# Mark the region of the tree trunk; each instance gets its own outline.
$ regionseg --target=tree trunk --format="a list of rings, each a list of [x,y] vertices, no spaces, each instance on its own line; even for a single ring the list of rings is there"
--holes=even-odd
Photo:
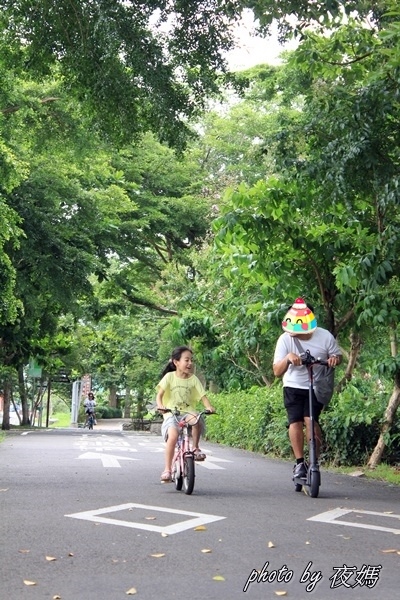
[[[395,420],[397,410],[400,404],[400,372],[399,370],[395,372],[394,383],[394,388],[385,411],[384,419],[378,441],[374,450],[368,462],[368,467],[374,469],[381,461],[386,445],[386,440]],[[397,336],[397,325],[393,323],[390,329],[390,340],[391,356],[393,357],[397,356],[398,349]]]
[[[384,420],[378,441],[372,454],[368,462],[368,468],[373,469],[380,463],[384,451],[386,447],[386,437],[393,425],[397,410],[400,404],[400,387],[399,383],[400,375],[399,373],[396,378],[396,382],[387,407],[385,411]]]
[[[360,336],[357,332],[351,332],[350,337],[350,352],[348,356],[348,360],[345,373],[342,379],[338,384],[335,391],[339,392],[343,390],[347,382],[351,380],[362,345],[362,340]]]
[[[21,425],[30,425],[29,412],[28,396],[26,390],[24,374],[23,366],[18,367],[18,387],[19,395],[21,400],[22,416],[22,420]]]
[[[10,416],[9,412],[10,404],[10,400],[11,386],[9,380],[5,379],[3,382],[3,413],[2,430],[10,430]]]
[[[109,403],[110,407],[115,408],[117,407],[117,390],[116,386],[112,385],[109,389]]]
[[[144,390],[143,388],[140,388],[136,390],[137,394],[136,411],[136,415],[135,413],[136,418],[141,419],[143,419],[143,417],[145,413]]]
[[[131,412],[131,405],[132,399],[129,387],[126,387],[125,394],[124,414],[124,418],[130,418]]]
[[[11,386],[10,393],[10,409],[12,404],[17,418],[18,418],[19,425],[21,425],[21,416],[20,412],[22,411],[18,411],[18,407],[16,403],[15,402],[13,393],[13,389]]]

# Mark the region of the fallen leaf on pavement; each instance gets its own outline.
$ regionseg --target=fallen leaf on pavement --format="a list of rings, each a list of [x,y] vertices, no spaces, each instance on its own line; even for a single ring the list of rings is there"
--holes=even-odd
[[[271,541],[268,542],[268,547],[270,548],[274,548],[275,546],[275,544]]]
[[[46,560],[49,561],[55,561],[58,560],[54,557],[50,556],[46,556]]]
[[[165,555],[165,553],[154,553],[156,554],[151,554],[151,556],[157,558],[164,557]]]
[[[21,549],[20,548],[19,553],[28,553],[31,551],[28,549]]]
[[[213,580],[218,581],[225,581],[225,578],[224,577],[220,575],[217,575],[213,577]]]
[[[204,553],[210,553],[213,551],[210,549],[202,549],[201,552]]]
[[[129,589],[126,593],[128,595],[133,595],[137,594],[137,590],[134,588]]]
[[[61,600],[61,596],[59,595],[54,595],[52,600]]]
[[[193,529],[196,531],[205,531],[207,528],[203,525],[201,525],[196,527]]]
[[[162,534],[161,532],[161,536],[164,537],[168,537],[168,534],[163,532]]]
[[[156,520],[156,517],[154,516],[149,516],[144,518],[147,520]]]
[[[28,586],[32,586],[36,585],[36,582],[35,582],[28,580],[24,580],[24,584]]]
[[[286,596],[287,594],[287,592],[285,591],[281,591],[277,590],[279,591],[275,591],[275,595],[280,596]]]
[[[399,551],[396,549],[384,549],[386,550],[381,550],[382,553],[395,553]]]

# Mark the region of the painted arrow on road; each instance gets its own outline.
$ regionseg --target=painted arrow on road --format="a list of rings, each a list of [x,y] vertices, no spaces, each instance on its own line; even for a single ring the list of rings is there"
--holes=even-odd
[[[121,468],[121,465],[119,463],[120,460],[140,460],[138,459],[132,458],[124,456],[118,456],[100,453],[87,452],[87,453],[80,455],[77,459],[100,459],[104,467],[115,468]]]

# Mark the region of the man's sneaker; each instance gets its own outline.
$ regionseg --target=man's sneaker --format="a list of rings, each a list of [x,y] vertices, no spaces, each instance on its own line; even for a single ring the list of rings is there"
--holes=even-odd
[[[307,474],[307,470],[306,466],[304,462],[298,464],[296,464],[293,469],[293,479],[298,478],[306,478]]]

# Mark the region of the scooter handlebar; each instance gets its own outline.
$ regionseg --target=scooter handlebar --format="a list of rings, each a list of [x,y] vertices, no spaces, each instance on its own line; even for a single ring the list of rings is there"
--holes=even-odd
[[[302,357],[302,365],[309,366],[313,365],[318,364],[325,366],[329,366],[327,361],[320,358],[314,358],[310,353],[308,349]]]

